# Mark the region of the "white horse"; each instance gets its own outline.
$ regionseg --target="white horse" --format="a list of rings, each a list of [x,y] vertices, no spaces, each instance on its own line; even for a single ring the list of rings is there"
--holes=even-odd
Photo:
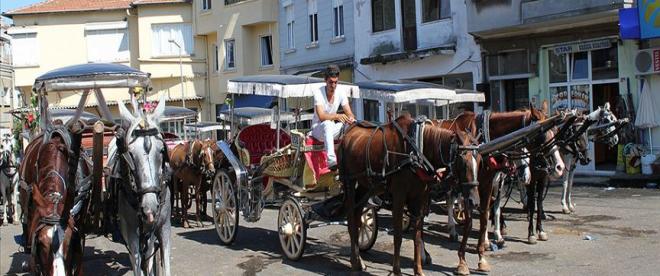
[[[591,160],[587,155],[589,140],[594,141],[600,141],[605,143],[612,147],[618,144],[618,136],[615,132],[616,128],[614,124],[617,120],[616,116],[611,112],[609,103],[605,103],[605,105],[585,116],[581,121],[576,123],[576,127],[580,127],[584,124],[593,125],[592,129],[601,126],[605,126],[600,132],[592,133],[588,130],[581,134],[576,142],[576,146],[573,149],[565,147],[559,149],[565,164],[565,175],[562,180],[562,184],[563,188],[561,202],[563,213],[568,214],[575,211],[575,206],[572,199],[572,190],[576,166],[578,161],[583,165],[589,164]]]
[[[162,96],[155,110],[150,114],[145,114],[139,107],[136,100],[132,99],[134,109],[132,114],[119,100],[119,109],[125,133],[112,141],[109,150],[109,157],[114,163],[116,174],[112,180],[118,192],[117,207],[121,233],[129,253],[135,275],[170,275],[170,256],[171,246],[170,242],[171,226],[170,218],[171,214],[170,193],[167,183],[170,176],[169,167],[166,163],[167,157],[166,146],[160,133],[159,125],[165,106],[165,100]]]
[[[18,163],[13,153],[14,149],[13,140],[10,134],[5,134],[0,145],[0,225],[2,225],[6,219],[8,223],[13,224],[18,223],[16,210],[18,195],[18,189],[19,177],[17,171]]]

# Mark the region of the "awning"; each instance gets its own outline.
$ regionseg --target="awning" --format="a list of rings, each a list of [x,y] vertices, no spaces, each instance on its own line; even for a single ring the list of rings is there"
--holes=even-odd
[[[234,95],[233,100],[234,100],[233,105],[234,108],[252,107],[265,108],[271,108],[276,97],[269,96],[253,95]],[[224,104],[219,111],[225,111],[229,109],[228,105]]]
[[[281,98],[304,97],[312,97],[315,91],[326,85],[324,79],[301,76],[285,75],[254,75],[235,78],[228,81],[228,93],[269,96]],[[355,98],[359,98],[359,88],[355,85],[350,83],[342,82],[337,85],[337,90],[344,90],[349,97]]]
[[[150,84],[149,74],[127,66],[119,64],[99,63],[90,63],[64,67],[52,70],[36,78],[33,87],[40,94],[44,89],[46,92],[53,91],[70,91],[101,88],[120,88],[143,87],[148,87]]]

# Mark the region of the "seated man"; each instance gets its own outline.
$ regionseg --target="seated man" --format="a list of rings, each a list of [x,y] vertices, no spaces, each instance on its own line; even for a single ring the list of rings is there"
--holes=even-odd
[[[312,122],[312,136],[317,139],[324,142],[328,160],[327,159],[328,166],[331,170],[335,170],[337,165],[337,159],[334,144],[334,139],[338,138],[344,124],[354,122],[354,116],[351,110],[346,92],[341,90],[337,91],[338,76],[340,71],[338,66],[334,65],[330,65],[326,68],[325,75],[325,79],[326,85],[314,92],[314,100],[315,110]],[[337,114],[340,104],[346,114]]]

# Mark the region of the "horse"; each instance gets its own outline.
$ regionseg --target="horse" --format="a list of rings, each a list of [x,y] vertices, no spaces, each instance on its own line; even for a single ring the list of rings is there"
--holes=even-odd
[[[500,188],[499,185],[494,185],[499,173],[506,168],[506,161],[500,158],[500,162],[494,163],[495,158],[489,158],[487,165],[481,166],[479,172],[480,226],[478,246],[478,253],[479,257],[478,270],[486,272],[491,269],[485,257],[485,252],[489,243],[488,236],[488,223],[493,196],[498,194]],[[544,102],[542,111],[537,109],[530,105],[529,109],[510,112],[500,112],[492,113],[488,120],[488,130],[487,134],[490,138],[494,139],[530,125],[535,122],[545,120],[547,111],[547,103]],[[468,131],[477,136],[477,130],[475,126],[484,119],[472,112],[466,111],[452,120],[435,121],[435,124],[445,128]],[[563,171],[564,164],[557,152],[553,150],[548,163],[548,167],[553,168],[552,175],[559,177]],[[457,274],[466,275],[470,273],[465,256],[465,249],[462,244],[458,251],[459,263],[457,267]],[[449,223],[450,239],[457,239],[455,227],[455,221],[450,214]],[[541,146],[537,143],[550,141],[552,137],[546,137],[542,135],[544,139],[535,139],[534,146]],[[450,193],[449,203],[450,209],[454,203],[453,193]],[[485,131],[480,135],[486,135]],[[464,235],[463,240],[468,239]]]
[[[14,224],[18,222],[17,217],[16,210],[18,195],[18,183],[19,177],[17,171],[17,161],[14,154],[14,148],[12,136],[7,134],[2,138],[2,142],[0,145],[0,225],[2,225],[6,219],[9,224]]]
[[[584,166],[590,163],[591,159],[587,156],[589,140],[596,141],[600,141],[612,147],[618,144],[619,137],[616,133],[616,128],[613,124],[618,120],[610,109],[609,103],[605,103],[605,105],[590,113],[578,119],[574,125],[575,131],[579,129],[583,128],[583,133],[576,133],[576,140],[573,145],[565,145],[559,148],[563,160],[566,165],[562,182],[562,195],[561,200],[562,212],[566,214],[574,213],[575,209],[572,198],[572,190],[575,171],[577,162]],[[602,133],[589,133],[588,127],[595,124],[597,126],[602,125],[607,127],[602,128]],[[583,126],[587,127],[584,130]]]
[[[197,140],[177,145],[173,150],[170,159],[175,161],[171,163],[174,172],[171,184],[171,188],[175,194],[179,194],[181,204],[180,213],[182,223],[185,229],[191,226],[188,221],[187,211],[190,207],[189,194],[189,188],[193,187],[195,192],[196,208],[196,216],[197,222],[203,226],[202,220],[200,218],[200,207],[203,214],[206,214],[206,197],[206,193],[209,189],[210,185],[206,185],[208,180],[212,178],[215,173],[215,161],[216,151],[214,150],[215,142],[209,140],[205,141]],[[173,206],[176,202],[176,195],[172,200]],[[184,154],[188,156],[181,156]]]
[[[168,156],[166,146],[161,135],[159,125],[165,106],[165,101],[162,95],[158,105],[150,115],[140,109],[136,99],[132,96],[133,114],[128,110],[121,101],[117,102],[122,120],[122,126],[109,145],[109,159],[113,164],[113,177],[106,178],[109,189],[117,191],[113,198],[116,202],[120,224],[120,231],[129,253],[134,275],[138,276],[144,274],[150,275],[157,274],[170,275],[170,251],[171,217],[170,191],[167,183],[170,175],[169,167],[167,163]]]
[[[21,206],[24,211],[26,222],[24,226],[25,250],[31,253],[30,267],[34,275],[83,275],[82,259],[84,254],[85,235],[84,225],[90,203],[91,179],[91,167],[82,151],[76,168],[70,168],[70,159],[68,131],[61,125],[56,127],[51,126],[43,134],[36,137],[27,147],[25,157],[19,168],[21,187]],[[75,179],[67,179],[71,169],[76,169]]]
[[[429,201],[429,187],[437,181],[438,174],[442,174],[446,180],[450,174],[463,185],[465,194],[471,195],[465,199],[468,206],[473,206],[479,201],[476,180],[480,158],[466,133],[459,133],[433,126],[424,122],[416,123],[409,114],[405,114],[390,123],[379,126],[367,126],[360,124],[354,124],[347,130],[339,147],[340,176],[342,180],[345,196],[344,204],[348,219],[348,230],[351,242],[351,261],[352,269],[358,271],[365,269],[359,254],[358,230],[361,224],[360,217],[368,198],[387,192],[391,195],[394,231],[394,243],[393,272],[400,275],[400,247],[402,240],[402,223],[404,206],[407,206],[415,228],[414,241],[414,270],[416,275],[423,275],[422,266],[422,229],[424,217],[428,211]]]

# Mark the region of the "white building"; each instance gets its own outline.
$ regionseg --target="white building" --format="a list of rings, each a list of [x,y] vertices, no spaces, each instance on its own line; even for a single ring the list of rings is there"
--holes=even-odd
[[[355,29],[355,57],[356,61],[355,78],[357,82],[367,80],[392,80],[399,79],[428,81],[456,88],[476,89],[476,85],[482,81],[481,57],[480,50],[473,38],[467,31],[466,4],[461,0],[355,0],[354,24],[361,27]],[[365,100],[362,105],[364,118],[368,120],[384,121],[385,115],[384,104]],[[430,115],[431,110],[408,110],[415,114]]]

